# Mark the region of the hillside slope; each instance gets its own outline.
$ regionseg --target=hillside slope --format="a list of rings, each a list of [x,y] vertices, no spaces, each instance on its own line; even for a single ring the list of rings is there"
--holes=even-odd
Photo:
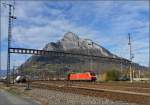
[[[53,55],[45,56],[37,56],[35,55],[31,57],[21,66],[25,69],[30,71],[31,69],[38,70],[43,71],[41,70],[46,70],[50,72],[60,73],[62,74],[68,72],[78,72],[89,71],[93,71],[97,73],[103,72],[103,71],[112,69],[116,69],[120,70],[121,66],[121,63],[112,62],[106,61],[108,62],[101,60],[103,59],[99,59],[80,57],[62,56],[51,56]],[[43,50],[50,51],[62,51],[76,53],[87,54],[100,56],[105,57],[118,58],[120,58],[103,47],[89,39],[83,39],[79,37],[75,34],[71,32],[67,32],[62,39],[61,39],[57,42],[51,42],[47,44],[46,45],[43,49]],[[129,65],[122,64],[122,66],[123,70],[127,70],[129,66]],[[134,63],[134,68],[143,68],[143,67],[139,65]],[[123,58],[122,58],[122,60],[127,60]]]

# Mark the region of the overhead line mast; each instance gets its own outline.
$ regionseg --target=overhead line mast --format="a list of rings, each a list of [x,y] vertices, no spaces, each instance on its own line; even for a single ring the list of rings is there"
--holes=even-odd
[[[129,47],[130,53],[130,82],[132,83],[133,82],[133,78],[132,67],[132,61],[133,57],[132,50],[131,37],[130,33],[128,34],[129,40],[128,44],[130,48]]]
[[[8,4],[4,3],[3,4],[8,6],[9,7],[9,11],[8,24],[8,48],[7,52],[8,50],[7,55],[7,86],[9,86],[10,82],[10,54],[9,50],[11,47],[11,38],[12,34],[11,36],[12,32],[11,34],[12,26],[11,28],[12,23],[12,19],[16,19],[16,17],[12,15],[12,9],[14,9],[14,6],[12,4]]]

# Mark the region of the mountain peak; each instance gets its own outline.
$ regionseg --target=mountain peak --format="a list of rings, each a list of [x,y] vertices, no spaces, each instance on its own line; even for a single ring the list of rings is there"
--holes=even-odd
[[[49,50],[47,51],[55,50],[59,51],[60,50],[68,51],[69,50],[77,50],[75,51],[82,50],[87,50],[87,51],[91,50],[91,54],[92,53],[96,55],[100,55],[110,57],[114,56],[113,54],[106,49],[89,39],[82,39],[75,34],[76,33],[70,32],[66,32],[68,33],[65,33],[63,38],[57,42],[56,43],[52,43],[52,42],[47,44],[44,48],[44,50]]]
[[[68,39],[72,41],[77,40],[79,40],[79,38],[75,33],[71,32],[68,32],[64,34],[64,38],[62,39]]]
[[[65,33],[63,38],[60,40],[61,45],[62,45],[64,50],[76,48],[80,47],[78,45],[80,39],[75,33],[71,32],[66,32],[68,33]]]

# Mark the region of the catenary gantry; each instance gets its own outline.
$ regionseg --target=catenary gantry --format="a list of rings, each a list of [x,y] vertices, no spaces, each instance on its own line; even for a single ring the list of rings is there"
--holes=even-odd
[[[88,54],[79,53],[75,53],[63,51],[52,51],[40,50],[34,49],[20,48],[9,48],[9,53],[13,53],[24,54],[28,54],[39,55],[54,56],[65,56],[80,57],[85,57],[95,59],[99,59],[103,61],[114,62],[126,64],[129,64],[130,62],[129,60],[125,59],[118,58],[108,57],[94,55]]]

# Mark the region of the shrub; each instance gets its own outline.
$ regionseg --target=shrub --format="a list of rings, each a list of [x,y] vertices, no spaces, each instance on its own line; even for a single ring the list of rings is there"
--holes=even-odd
[[[114,69],[113,69],[111,70],[110,70],[106,72],[106,81],[115,81],[119,79],[119,75],[120,75],[119,71],[118,71]]]

